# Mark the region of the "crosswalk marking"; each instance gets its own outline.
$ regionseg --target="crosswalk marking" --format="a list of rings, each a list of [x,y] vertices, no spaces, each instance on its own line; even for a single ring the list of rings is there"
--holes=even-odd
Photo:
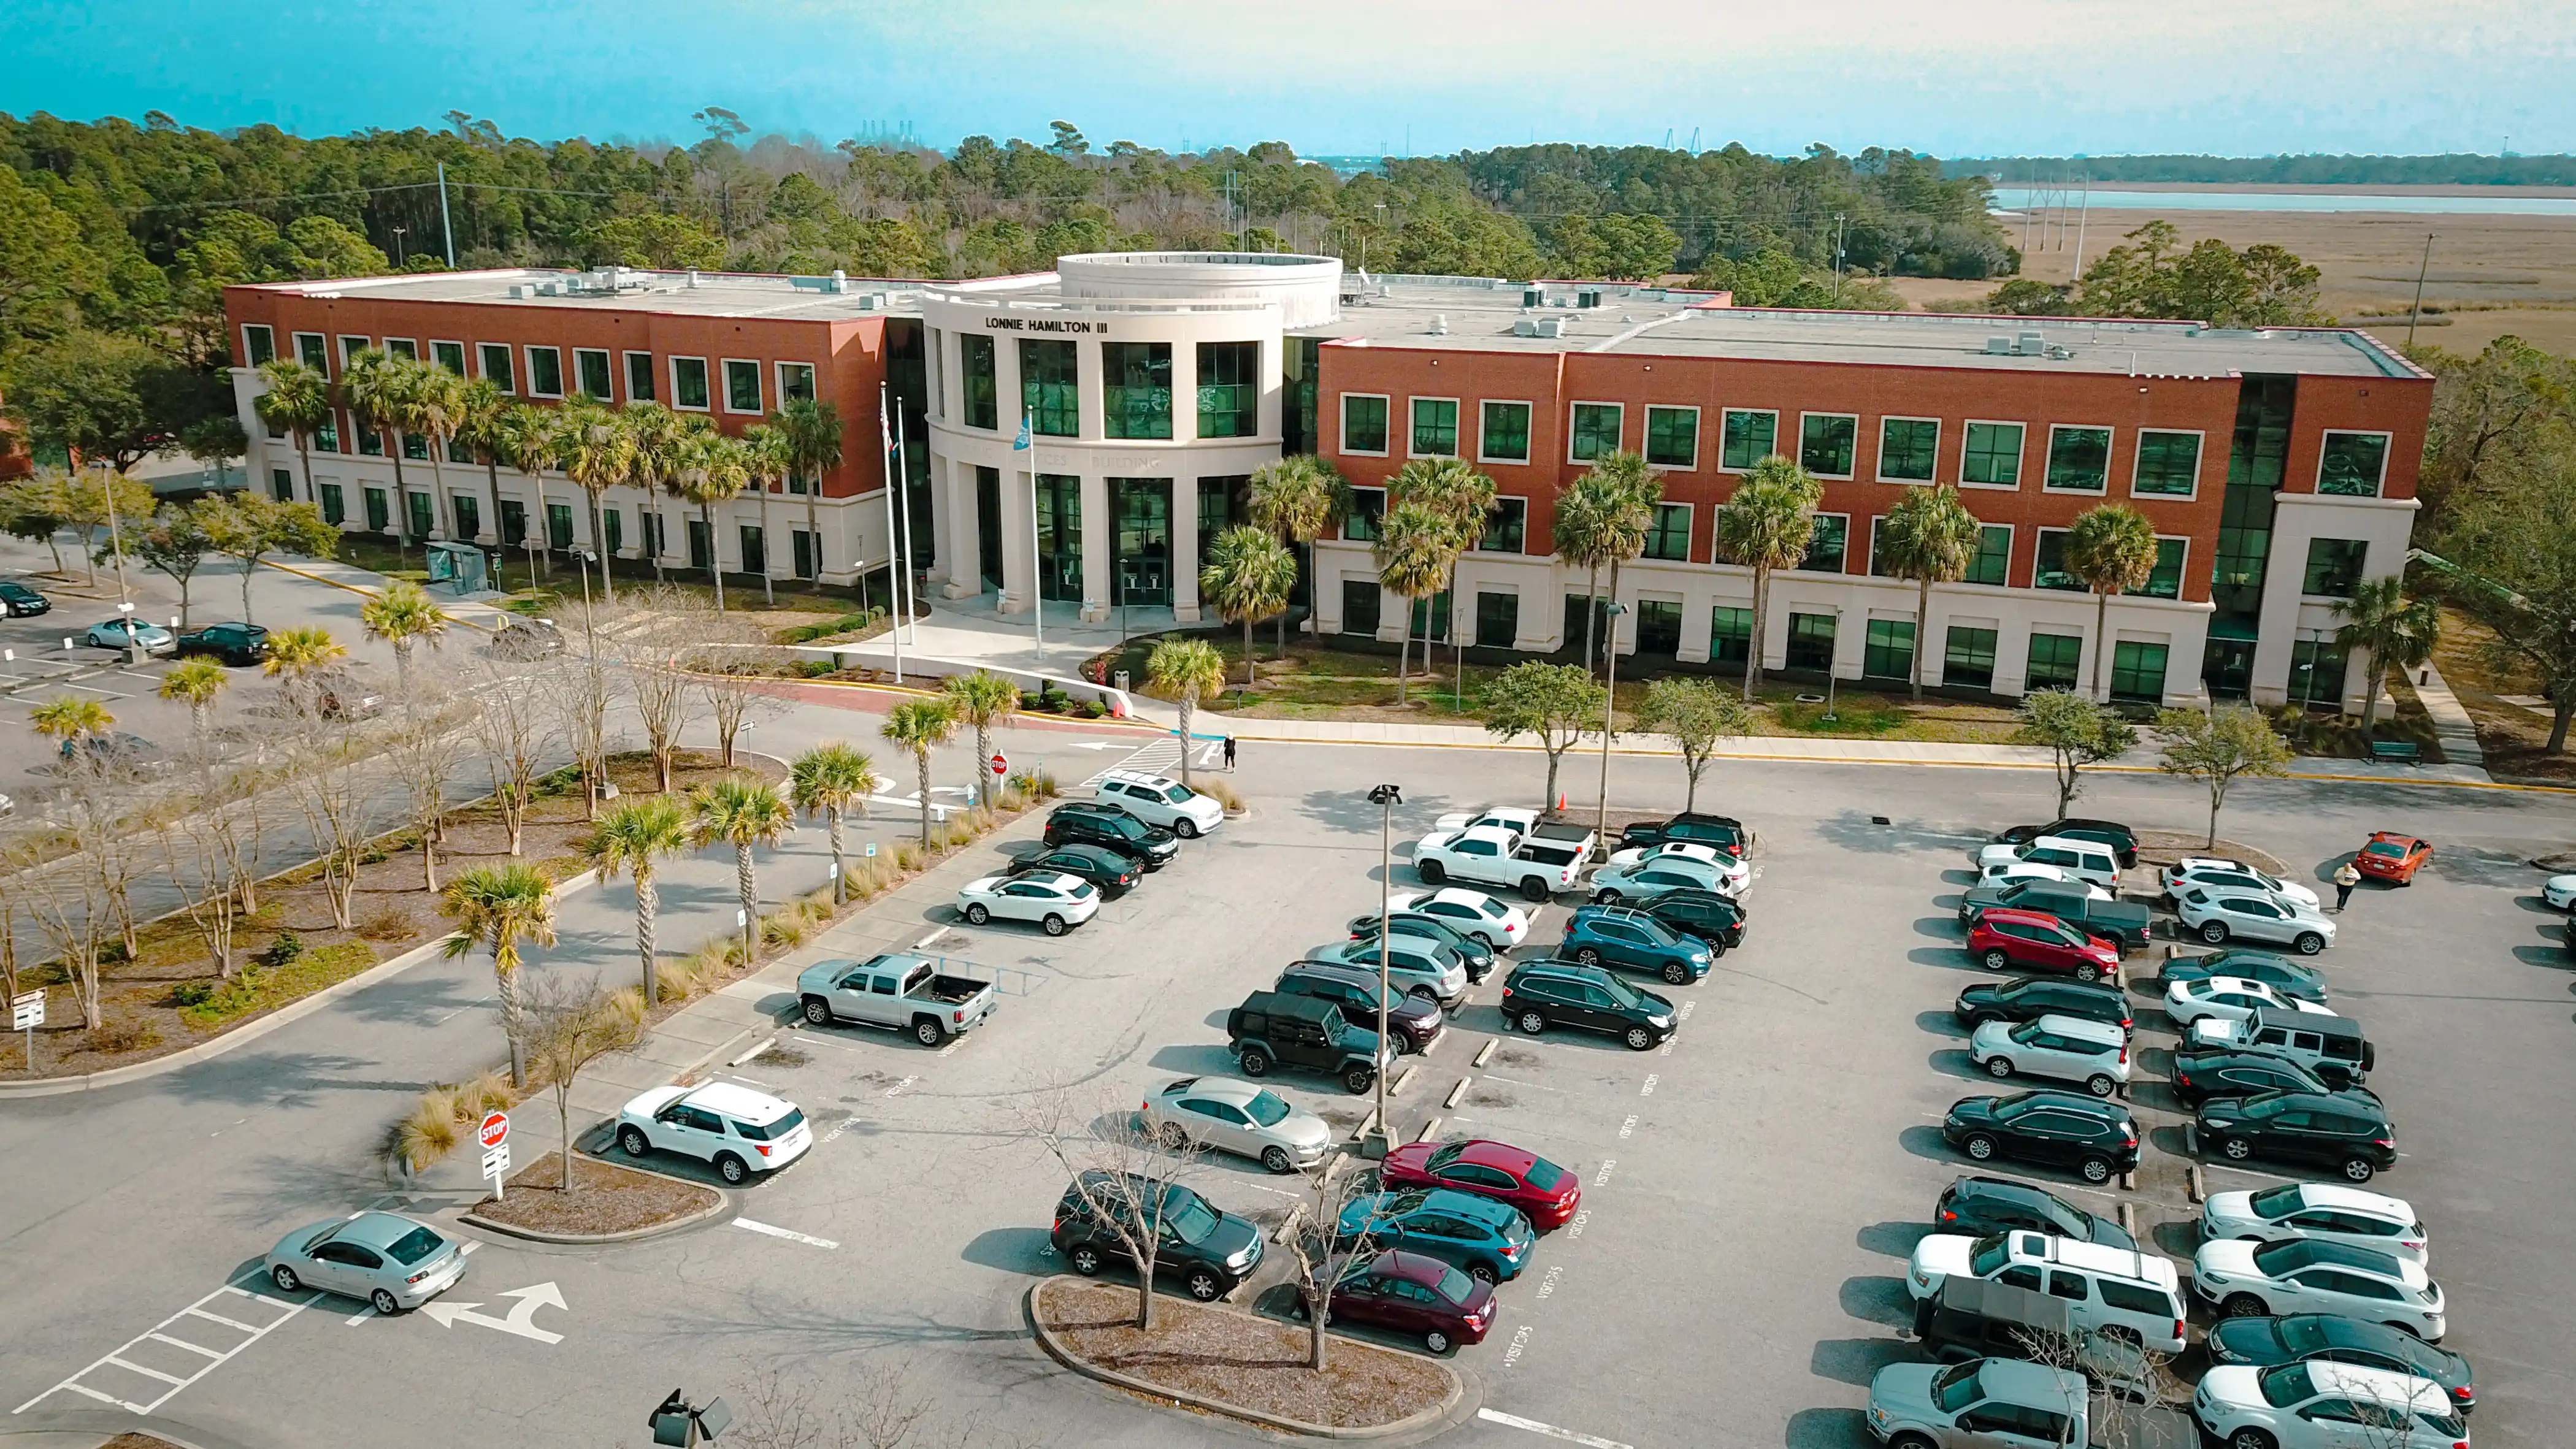
[[[1081,782],[1081,788],[1095,788],[1112,772],[1126,770],[1152,774],[1179,765],[1182,753],[1180,741],[1175,737],[1166,736],[1140,748]]]
[[[228,1281],[11,1411],[20,1415],[52,1395],[66,1390],[141,1415],[153,1414],[163,1403],[286,1323],[324,1296],[317,1291],[309,1292],[299,1301],[269,1296]],[[136,1362],[123,1355],[155,1340],[205,1356],[206,1362],[184,1378]],[[240,1342],[227,1349],[214,1349],[165,1332],[183,1320],[191,1318],[220,1325],[244,1335]],[[80,1380],[105,1373],[126,1373],[169,1386],[142,1402],[128,1399]],[[283,1312],[264,1325],[255,1326],[209,1310],[204,1306],[225,1294]]]

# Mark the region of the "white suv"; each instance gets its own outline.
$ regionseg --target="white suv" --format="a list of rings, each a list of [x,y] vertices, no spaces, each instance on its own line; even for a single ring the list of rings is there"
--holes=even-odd
[[[2226,1239],[2203,1243],[2196,1255],[2192,1290],[2228,1317],[2322,1313],[2352,1317],[2400,1329],[2428,1342],[2438,1342],[2446,1332],[2445,1295],[2419,1262],[2403,1260],[2386,1252],[2318,1239],[2296,1238],[2262,1244]]]
[[[1224,808],[1213,799],[1168,778],[1136,771],[1112,770],[1102,777],[1096,790],[1099,803],[1120,810],[1147,825],[1167,828],[1183,839],[1195,838],[1216,828],[1224,818]]]
[[[628,1156],[640,1158],[659,1148],[710,1162],[727,1184],[740,1185],[753,1175],[781,1168],[810,1150],[814,1138],[801,1110],[779,1098],[731,1083],[719,1082],[691,1088],[673,1085],[654,1088],[628,1102],[618,1118],[617,1141]]]
[[[2201,1230],[2204,1240],[2238,1239],[2259,1242],[2304,1238],[2343,1243],[2423,1264],[2428,1261],[2428,1232],[2405,1200],[2337,1184],[2295,1183],[2258,1191],[2223,1192],[2211,1195],[2202,1209]]]
[[[2334,943],[2337,926],[2314,906],[2304,906],[2265,890],[2189,884],[2173,900],[2182,927],[2212,945],[2225,945],[2231,938],[2285,944],[2303,955],[2316,955]]]
[[[1908,1264],[1908,1290],[1917,1303],[1935,1298],[1953,1276],[2020,1289],[2057,1299],[2069,1328],[2120,1331],[2145,1347],[2170,1355],[2183,1351],[2185,1314],[2176,1264],[2164,1257],[2036,1232],[2014,1231],[1977,1238],[1936,1233],[1919,1240]]]
[[[2266,1368],[2225,1364],[2212,1367],[2203,1377],[2192,1400],[2192,1415],[2210,1442],[2241,1449],[2466,1449],[2469,1428],[2438,1383],[2389,1370],[2322,1360],[2311,1360]]]
[[[2131,1066],[2125,1030],[2120,1025],[2049,1013],[2025,1024],[1991,1020],[1977,1026],[1969,1046],[1973,1062],[1996,1078],[2007,1079],[2017,1074],[2081,1083],[2092,1096],[2105,1099],[2130,1080]]]

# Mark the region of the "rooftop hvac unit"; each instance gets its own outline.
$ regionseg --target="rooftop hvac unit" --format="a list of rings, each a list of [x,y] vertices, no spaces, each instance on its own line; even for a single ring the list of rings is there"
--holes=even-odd
[[[1542,288],[1532,285],[1523,287],[1522,296],[1522,306],[1534,308],[1545,305],[1545,295]]]
[[[2045,355],[2052,360],[2069,360],[2072,356],[2071,349],[2061,345],[2047,347]]]
[[[687,272],[686,286],[691,289],[697,289],[701,287],[701,276],[699,270],[692,269]]]
[[[871,292],[861,294],[858,298],[856,304],[859,310],[870,311],[877,309],[880,299],[880,294]]]
[[[2013,351],[2013,339],[2007,335],[1990,335],[1986,340],[1984,350],[1988,355],[2010,355]]]
[[[1428,330],[1433,335],[1448,335],[1449,327],[1445,314],[1436,314]]]
[[[1577,308],[1597,308],[1601,303],[1602,293],[1597,289],[1578,290],[1576,304]]]
[[[2043,334],[2035,331],[2019,332],[2016,349],[2017,355],[2030,356],[2044,355],[2045,347]]]
[[[1513,335],[1521,337],[1535,337],[1539,335],[1539,321],[1533,317],[1524,316],[1516,319],[1513,325]]]
[[[512,299],[523,299],[534,294],[529,284],[519,283],[512,283],[507,288],[507,296]]]
[[[1536,319],[1535,325],[1535,335],[1544,338],[1556,338],[1568,335],[1571,331],[1572,319],[1560,316]]]

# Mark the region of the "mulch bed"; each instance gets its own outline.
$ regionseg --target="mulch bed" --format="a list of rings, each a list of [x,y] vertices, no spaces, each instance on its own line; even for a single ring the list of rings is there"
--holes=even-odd
[[[152,1435],[136,1432],[121,1434],[101,1445],[99,1449],[181,1449],[171,1442]]]
[[[540,1232],[559,1234],[608,1234],[630,1232],[665,1224],[712,1207],[722,1199],[714,1189],[659,1175],[642,1172],[575,1154],[573,1193],[561,1191],[561,1154],[548,1152],[508,1179],[506,1198],[486,1197],[469,1209],[476,1218]]]
[[[2202,833],[2140,830],[2136,832],[2139,862],[2142,867],[2154,867],[2172,863],[2184,856],[2213,856],[2240,860],[2272,875],[2292,880],[2300,879],[2299,873],[2277,857],[2246,844],[2222,836],[2213,848],[2206,844],[2207,836]]]
[[[1156,1301],[1156,1328],[1149,1336],[1134,1329],[1135,1291],[1122,1285],[1057,1280],[1040,1285],[1032,1306],[1065,1351],[1089,1364],[1169,1389],[1269,1415],[1324,1426],[1352,1428],[1390,1424],[1443,1402],[1456,1376],[1437,1361],[1333,1335],[1322,1374],[1308,1370],[1309,1329],[1236,1310],[1165,1297]]]
[[[266,951],[282,931],[298,936],[308,956],[330,946],[340,967],[291,992],[270,993],[253,1008],[209,1020],[205,1012],[186,1013],[172,993],[181,983],[216,979],[200,935],[183,914],[143,926],[136,960],[102,965],[100,1032],[85,1032],[65,974],[53,967],[21,968],[29,987],[52,984],[47,1005],[49,1024],[36,1033],[37,1077],[86,1074],[140,1062],[199,1044],[333,982],[446,934],[452,924],[439,912],[440,899],[426,891],[418,850],[386,841],[360,867],[351,900],[352,930],[335,927],[325,887],[309,868],[259,886],[260,911],[242,922],[235,937],[237,963]],[[530,802],[518,860],[537,865],[557,881],[582,872],[581,847],[590,830],[577,784]],[[441,885],[465,870],[511,861],[506,831],[488,804],[451,812],[437,862]],[[735,771],[724,771],[712,751],[684,750],[676,757],[673,781],[677,793],[737,772],[778,784],[785,772],[770,760],[738,752]],[[652,793],[657,783],[649,754],[612,755],[608,774],[623,795]],[[30,1078],[20,1050],[0,1051],[0,1082]],[[269,812],[281,827],[301,824],[291,800],[279,798]]]

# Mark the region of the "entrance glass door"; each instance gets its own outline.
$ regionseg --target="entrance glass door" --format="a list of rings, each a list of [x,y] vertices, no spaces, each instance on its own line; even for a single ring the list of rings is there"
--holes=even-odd
[[[979,566],[982,588],[999,591],[1003,586],[1004,564],[999,469],[977,465],[975,469],[975,496],[977,513]]]
[[[2206,640],[2204,658],[2204,681],[2214,699],[2241,699],[2248,697],[2256,644],[2255,640],[2213,637]]]
[[[1172,599],[1172,560],[1170,531],[1171,483],[1170,479],[1110,478],[1109,483],[1116,522],[1113,542],[1114,604],[1168,606]]]
[[[1081,479],[1077,476],[1037,474],[1033,476],[1036,540],[1039,570],[1038,589],[1040,599],[1079,602],[1084,599],[1082,565]]]

